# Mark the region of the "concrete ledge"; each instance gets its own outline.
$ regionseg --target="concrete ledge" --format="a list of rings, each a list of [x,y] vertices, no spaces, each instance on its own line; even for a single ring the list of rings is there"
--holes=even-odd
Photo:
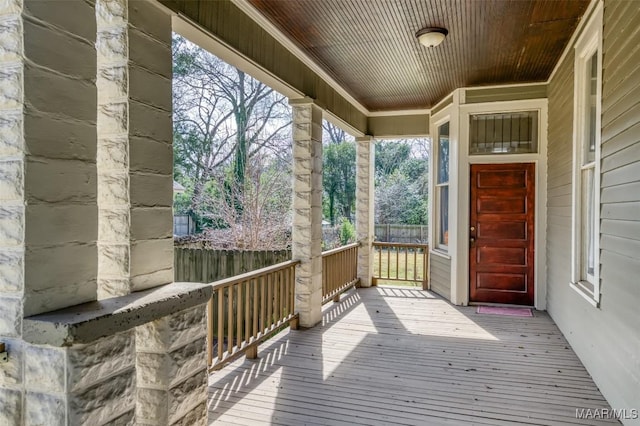
[[[115,334],[192,307],[206,303],[212,295],[212,288],[210,284],[188,283],[173,283],[167,285],[118,297],[83,304],[48,313],[25,318],[23,322],[23,339],[29,343],[56,346],[70,346],[74,344],[86,344],[103,337]]]

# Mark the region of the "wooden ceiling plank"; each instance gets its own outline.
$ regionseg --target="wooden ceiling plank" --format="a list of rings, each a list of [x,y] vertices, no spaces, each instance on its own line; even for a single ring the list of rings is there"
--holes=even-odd
[[[368,109],[372,111],[430,107],[457,87],[541,81],[547,79],[588,4],[588,0],[309,0],[288,1],[273,0],[247,0],[287,35],[321,67]],[[444,45],[429,49],[418,45],[413,37],[414,31],[427,25],[441,25],[451,31]]]

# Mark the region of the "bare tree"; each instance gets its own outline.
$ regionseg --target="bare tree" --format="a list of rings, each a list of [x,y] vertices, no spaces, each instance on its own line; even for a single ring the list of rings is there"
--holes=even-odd
[[[334,125],[330,122],[323,120],[323,142],[326,144],[336,144],[348,141],[350,142],[354,140],[353,136],[352,136],[340,127]]]
[[[204,206],[212,204],[206,198],[222,196],[218,193],[210,194],[212,180],[226,180],[224,191],[227,197],[231,197],[235,207],[241,214],[244,208],[241,193],[245,188],[245,178],[248,161],[254,156],[265,150],[278,157],[284,158],[290,149],[290,131],[291,115],[285,97],[181,37],[175,36],[173,43],[174,65],[174,146],[176,174],[191,180],[193,189],[189,210],[202,215]]]
[[[217,241],[220,246],[246,250],[267,249],[282,249],[287,247],[290,242],[291,216],[291,177],[290,163],[271,157],[259,153],[251,158],[245,168],[245,179],[243,188],[238,188],[237,184],[232,186],[233,196],[220,199],[210,208],[209,213],[213,220],[222,221],[229,225],[225,229],[209,231],[210,236]],[[240,202],[243,207],[241,213],[236,207],[235,202]],[[217,184],[221,187],[229,183],[218,180]]]

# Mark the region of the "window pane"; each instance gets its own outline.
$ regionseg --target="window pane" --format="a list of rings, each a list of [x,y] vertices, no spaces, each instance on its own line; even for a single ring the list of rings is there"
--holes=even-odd
[[[448,245],[448,202],[449,190],[448,186],[443,186],[438,188],[440,194],[439,199],[439,238],[439,244],[444,245]]]
[[[437,183],[445,183],[449,181],[449,123],[447,122],[439,127],[438,132],[438,174]]]
[[[589,83],[587,89],[587,109],[585,118],[586,122],[586,133],[584,165],[593,162],[595,159],[596,135],[596,116],[597,78],[598,61],[597,52],[590,59],[587,67]]]
[[[469,154],[503,154],[536,153],[538,146],[537,136],[538,116],[536,111],[523,112],[492,114],[476,114],[470,116],[469,139]]]
[[[581,279],[587,281],[591,281],[590,277],[594,276],[596,256],[595,249],[597,235],[595,235],[595,207],[594,200],[595,196],[594,179],[594,167],[582,171],[582,191],[581,195],[582,209],[581,219],[582,221],[582,232],[581,239],[582,243],[581,266]]]

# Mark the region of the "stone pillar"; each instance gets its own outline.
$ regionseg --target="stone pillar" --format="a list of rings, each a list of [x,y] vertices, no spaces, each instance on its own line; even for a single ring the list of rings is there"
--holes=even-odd
[[[173,282],[173,205],[172,96],[171,16],[152,2],[127,0],[96,0],[98,75],[98,163],[99,250],[98,297],[105,298],[119,296]],[[202,424],[206,423],[206,338],[205,309],[203,305],[138,327],[135,332],[137,381],[136,423],[141,425]]]
[[[96,0],[97,41],[98,137],[97,160],[99,223],[98,246],[98,295],[100,299],[118,296],[172,282],[173,274],[172,174],[173,170],[172,129],[172,99],[171,16],[148,1]]]
[[[375,216],[374,207],[374,202],[375,148],[373,139],[370,135],[365,137],[356,138],[356,228],[357,240],[361,245],[358,250],[358,275],[361,287],[368,287],[372,285],[373,269],[373,249],[372,244],[374,240],[374,220]]]
[[[295,299],[295,308],[299,315],[299,325],[303,327],[312,327],[321,321],[322,291],[322,190],[322,110],[309,99],[291,100],[293,111],[293,171],[294,175],[293,204],[292,259],[302,261],[296,270]]]
[[[23,419],[25,425],[91,425],[95,426],[109,424],[129,425],[134,423],[136,395],[135,380],[135,343],[134,334],[131,330],[100,339],[90,344],[76,344],[70,347],[57,347],[26,344],[24,358],[25,400]]]
[[[0,425],[17,425],[28,420],[27,411],[48,398],[33,385],[28,355],[30,347],[23,341],[23,317],[96,299],[97,249],[96,166],[96,90],[94,82],[96,70],[94,9],[90,1],[52,2],[12,0],[0,3],[0,341],[6,344],[9,362],[0,365]],[[64,373],[64,364],[45,364],[46,368],[57,369],[56,374]],[[50,399],[57,409],[61,409],[56,401]]]
[[[207,425],[207,375],[206,352],[206,305],[200,305],[151,322],[136,329],[137,359],[137,395],[136,425]]]

